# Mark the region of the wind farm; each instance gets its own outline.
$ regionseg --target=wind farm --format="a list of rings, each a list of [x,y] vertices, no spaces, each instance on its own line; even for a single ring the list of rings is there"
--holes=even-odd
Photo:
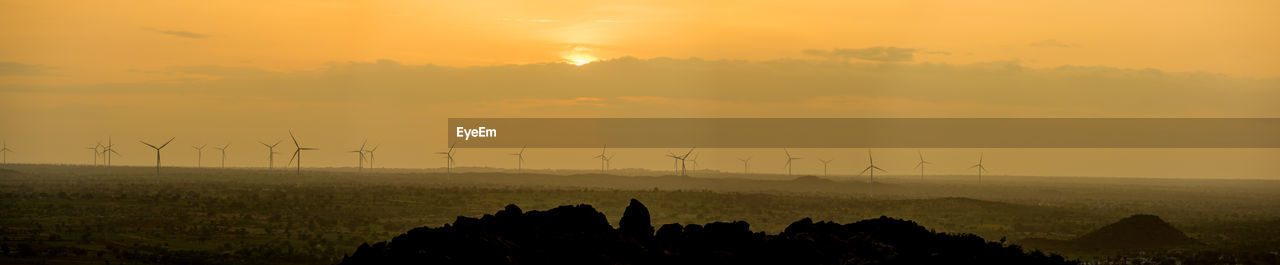
[[[0,264],[208,265],[539,264],[1032,265],[1280,265],[1280,102],[1280,1],[749,1],[361,1],[7,1],[0,5],[0,104]],[[218,156],[217,164],[203,165],[204,153]]]
[[[337,196],[351,199],[370,194],[399,197],[391,205],[405,206],[399,201],[434,200],[400,190],[407,186],[465,201],[490,196],[518,200],[545,198],[578,200],[585,197],[638,196],[657,204],[696,201],[704,205],[732,208],[736,202],[766,199],[796,209],[794,214],[813,214],[849,206],[820,206],[819,201],[855,205],[861,211],[887,211],[912,218],[940,231],[975,233],[989,238],[1012,237],[1011,241],[1079,255],[1091,255],[1096,253],[1038,239],[1049,231],[1088,232],[1080,230],[1055,230],[1045,227],[1060,226],[1080,220],[1105,220],[1121,212],[1113,208],[1094,205],[1095,198],[1065,195],[1053,201],[1063,206],[1037,206],[1047,189],[1070,194],[1081,192],[1100,193],[1119,199],[1108,205],[1152,204],[1151,198],[1172,199],[1189,193],[1206,192],[1195,187],[1205,184],[1200,180],[1163,181],[1157,186],[1141,179],[1126,179],[997,175],[989,175],[983,151],[974,165],[962,162],[967,150],[935,150],[929,160],[921,150],[898,149],[867,152],[867,165],[857,174],[839,174],[840,161],[857,159],[845,149],[805,149],[799,151],[814,158],[821,168],[800,166],[796,150],[783,148],[783,161],[776,162],[783,170],[752,172],[753,153],[777,149],[748,151],[692,147],[679,153],[667,151],[664,157],[675,161],[675,172],[665,169],[665,160],[651,165],[653,169],[612,167],[615,157],[659,150],[604,148],[588,150],[518,149],[493,152],[470,148],[467,159],[479,161],[486,156],[517,160],[505,167],[473,166],[457,167],[458,142],[438,154],[447,161],[440,169],[387,168],[373,172],[375,146],[370,148],[367,140],[352,148],[333,152],[356,157],[357,165],[301,165],[301,153],[308,152],[309,158],[326,153],[288,131],[295,148],[288,165],[294,167],[293,175],[274,170],[273,156],[282,139],[272,143],[256,141],[268,151],[266,161],[255,159],[257,165],[232,165],[231,155],[220,154],[220,167],[202,167],[196,155],[186,167],[162,159],[162,152],[180,136],[161,142],[138,141],[157,154],[149,173],[136,165],[105,167],[105,156],[120,148],[109,139],[102,144],[79,147],[92,152],[92,160],[84,159],[84,166],[6,164],[5,169],[31,173],[67,171],[98,172],[103,180],[131,182],[134,177],[150,176],[145,185],[164,185],[196,192],[199,185],[211,185],[218,194],[241,194],[240,189],[266,185],[300,196]],[[1280,183],[1269,181],[1234,181],[1227,185],[1218,184],[1211,189],[1243,189],[1236,200],[1186,209],[1169,205],[1161,217],[1183,219],[1204,214],[1269,204],[1264,199],[1248,204],[1246,199],[1276,195],[1267,185],[1280,187]],[[767,231],[781,231],[789,222],[776,220],[776,214],[721,212],[715,216],[695,217],[702,211],[691,207],[655,217],[670,222],[700,222],[717,220],[721,214],[748,217],[751,223]],[[601,169],[588,166],[577,169],[531,169],[524,163],[529,152],[555,157],[564,152],[582,152],[602,161]],[[359,235],[361,230],[351,230],[341,239],[319,244],[339,247],[393,236],[393,232]],[[92,238],[97,241],[130,242],[135,232],[118,228]],[[414,214],[372,214],[362,209],[350,214],[326,212],[350,221],[358,215],[376,216],[382,221]],[[970,223],[998,216],[1017,216],[1012,221],[999,221],[999,225],[975,226]],[[1194,233],[1225,233],[1202,229],[1221,220],[1190,221]],[[351,200],[350,204],[368,210],[392,211],[379,203]],[[385,221],[393,231],[413,228],[417,222]],[[324,252],[308,252],[309,260],[335,260],[341,258]],[[73,177],[39,173],[54,184]],[[906,172],[908,167],[919,171],[898,175],[884,175],[895,166]],[[351,191],[319,191],[328,185],[342,185]],[[1111,187],[1118,184],[1145,187],[1139,192]],[[1086,219],[1046,218],[1055,214],[1082,216]],[[6,173],[2,178],[37,181],[24,176]],[[976,207],[990,210],[960,213],[954,209]],[[277,230],[281,227],[268,221],[256,227]],[[1260,240],[1260,235],[1229,234],[1233,237]],[[212,239],[189,244],[220,244],[226,240]],[[234,142],[213,147],[225,153]],[[1208,244],[1223,245],[1228,243],[1197,237]],[[0,184],[0,192],[23,193]],[[427,212],[451,212],[434,205]],[[116,200],[117,207],[126,207],[129,203]],[[289,205],[310,205],[297,200]],[[249,233],[267,237],[266,231]],[[97,191],[77,190],[78,195]],[[876,199],[860,198],[874,193]],[[223,236],[233,239],[236,232]],[[1017,204],[1017,210],[1005,209]],[[1020,227],[1012,231],[1002,227]]]

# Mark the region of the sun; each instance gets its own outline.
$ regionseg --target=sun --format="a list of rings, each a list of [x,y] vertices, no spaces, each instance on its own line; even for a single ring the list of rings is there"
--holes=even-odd
[[[590,48],[585,47],[581,46],[574,46],[567,52],[563,53],[561,57],[565,60],[566,63],[571,64],[578,66],[581,66],[598,60],[598,58],[590,54],[591,52]]]

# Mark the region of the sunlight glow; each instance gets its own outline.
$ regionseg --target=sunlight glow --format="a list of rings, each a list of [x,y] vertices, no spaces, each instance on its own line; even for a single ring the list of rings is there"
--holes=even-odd
[[[581,46],[574,46],[567,52],[561,55],[565,62],[567,63],[579,66],[581,66],[598,60],[598,58],[590,54],[591,50],[589,48]]]

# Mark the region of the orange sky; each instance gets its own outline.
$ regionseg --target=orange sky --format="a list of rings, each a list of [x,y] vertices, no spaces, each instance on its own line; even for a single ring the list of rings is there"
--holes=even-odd
[[[1280,6],[1276,1],[965,1],[311,1],[5,1],[0,4],[0,61],[48,67],[49,77],[3,77],[2,83],[50,82],[71,83],[172,79],[161,71],[168,66],[214,65],[250,67],[282,71],[314,69],[326,63],[388,59],[404,63],[465,66],[554,62],[578,47],[601,59],[621,56],[760,60],[806,57],[801,50],[885,46],[927,50],[916,56],[919,62],[962,63],[1017,60],[1027,66],[1044,67],[1076,65],[1158,69],[1177,72],[1200,71],[1266,79],[1280,74],[1280,17],[1273,14]]]
[[[456,1],[0,1],[0,135],[24,151],[17,161],[79,164],[85,159],[67,154],[110,135],[129,143],[178,136],[182,145],[236,142],[247,148],[266,135],[277,139],[288,129],[302,130],[319,146],[348,146],[365,137],[402,146],[381,153],[390,167],[435,167],[437,160],[426,156],[443,145],[425,139],[451,117],[1280,117],[1280,21],[1280,1]],[[1246,159],[1232,172],[1209,167],[1162,169],[1135,167],[1111,171],[1069,170],[1042,173],[1067,175],[1214,176],[1277,177],[1279,169],[1256,166],[1274,161],[1274,149],[1259,157],[1254,151],[1213,156],[1181,151],[1176,159],[1158,155],[1142,163],[1159,166],[1206,157]],[[314,162],[335,164],[349,161],[344,153],[317,153]],[[480,165],[506,163],[500,151],[493,159],[459,162]],[[633,167],[663,167],[659,154],[651,161],[639,159]],[[256,167],[258,161],[239,155],[231,164]],[[1088,162],[1100,156],[1086,153],[1060,159]],[[137,150],[124,163],[149,164]],[[574,161],[548,162],[545,167],[577,167]],[[733,159],[726,159],[723,168],[734,170]],[[184,155],[173,163],[190,164]]]

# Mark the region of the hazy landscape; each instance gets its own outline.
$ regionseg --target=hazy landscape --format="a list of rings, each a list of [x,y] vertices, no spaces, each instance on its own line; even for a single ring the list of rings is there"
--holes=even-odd
[[[362,244],[386,241],[415,227],[438,227],[462,216],[480,217],[512,204],[531,210],[581,204],[593,205],[615,225],[630,198],[645,202],[655,223],[700,224],[721,221],[746,221],[752,230],[775,234],[800,219],[846,223],[885,216],[910,220],[937,232],[974,234],[989,241],[1015,244],[1088,262],[1115,261],[1118,257],[1188,259],[1212,254],[1219,257],[1275,263],[1280,246],[1280,181],[1256,180],[1143,179],[1017,176],[985,176],[980,185],[970,176],[878,176],[874,184],[861,177],[827,179],[811,176],[758,175],[749,179],[711,171],[693,171],[690,178],[636,169],[627,174],[540,171],[516,173],[480,168],[457,168],[451,174],[433,170],[381,169],[356,172],[355,168],[304,169],[302,176],[287,170],[166,168],[157,179],[154,167],[120,167],[8,164],[0,174],[0,227],[3,236],[3,263],[29,264],[176,263],[209,264],[302,264],[337,263]],[[1152,215],[1189,237],[1195,242],[1138,249],[1096,246],[1075,239],[1137,214]]]

